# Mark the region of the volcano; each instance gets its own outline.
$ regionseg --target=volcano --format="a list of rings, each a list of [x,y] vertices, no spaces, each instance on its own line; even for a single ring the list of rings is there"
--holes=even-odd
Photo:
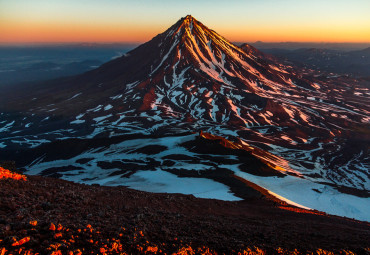
[[[257,183],[278,196],[302,206],[345,216],[368,220],[369,202],[370,165],[369,154],[369,84],[346,76],[337,76],[282,64],[274,58],[247,44],[237,46],[204,25],[189,14],[157,36],[122,56],[86,73],[30,86],[25,85],[4,89],[0,97],[0,157],[17,161],[28,173],[46,175],[89,184],[122,185],[153,192],[174,192],[227,200],[236,200],[248,197],[241,187],[240,178]]]

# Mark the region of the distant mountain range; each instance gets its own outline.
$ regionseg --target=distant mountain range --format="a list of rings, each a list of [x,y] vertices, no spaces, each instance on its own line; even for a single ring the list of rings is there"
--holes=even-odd
[[[87,71],[91,70],[100,66],[103,62],[96,60],[82,60],[84,61],[74,62],[64,64],[52,62],[40,62],[33,64],[25,66],[20,66],[14,69],[7,69],[0,71],[1,85],[12,85],[20,83],[25,83],[38,82],[58,78],[65,76],[69,76],[83,73]]]
[[[262,50],[266,53],[272,54],[285,64],[292,64],[296,66],[315,69],[316,70],[326,72],[331,72],[336,74],[351,75],[358,78],[370,76],[370,47],[365,49],[352,51],[334,50],[314,48],[304,48],[293,50],[279,49],[275,48]]]
[[[25,83],[45,81],[45,80],[80,74],[98,67],[103,63],[108,61],[113,58],[121,56],[132,48],[132,45],[110,44],[108,45],[84,44],[64,45],[55,44],[51,45],[30,45],[8,46],[0,46],[0,86],[10,86],[19,83]]]
[[[306,48],[310,48],[325,49],[343,51],[350,51],[361,50],[370,47],[370,42],[368,43],[318,43],[312,42],[314,43],[306,42],[266,42],[259,41],[250,43],[249,44],[257,48],[262,50],[267,49],[271,49],[275,48],[277,49],[294,50]],[[238,43],[235,44],[242,44],[242,42]]]
[[[0,158],[15,160],[31,174],[47,175],[89,184],[122,185],[153,192],[176,192],[211,198],[230,200],[247,199],[244,180],[255,183],[284,200],[304,208],[312,208],[335,214],[368,220],[370,180],[369,133],[370,126],[369,83],[348,77],[315,71],[308,67],[288,64],[247,44],[238,47],[191,16],[186,16],[164,32],[120,57],[83,74],[41,83],[31,86],[22,85],[3,88],[0,98]]]

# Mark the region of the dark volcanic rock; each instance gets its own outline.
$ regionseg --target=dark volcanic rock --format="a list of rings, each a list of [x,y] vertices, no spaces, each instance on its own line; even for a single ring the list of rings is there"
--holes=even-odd
[[[215,252],[229,254],[248,249],[256,246],[270,254],[276,254],[278,249],[282,251],[296,251],[304,254],[322,249],[338,253],[345,249],[362,255],[369,251],[370,227],[368,223],[323,214],[319,215],[290,207],[279,208],[280,204],[266,199],[261,199],[256,196],[241,202],[226,202],[217,200],[197,199],[193,196],[174,194],[154,194],[132,190],[122,187],[104,187],[83,185],[46,177],[28,176],[28,181],[0,180],[0,247],[15,251],[18,246],[12,246],[14,236],[18,240],[30,236],[30,240],[24,244],[25,248],[44,254],[49,253],[48,248],[58,240],[68,240],[74,236],[76,242],[72,243],[68,242],[59,248],[63,251],[80,249],[97,253],[99,244],[103,245],[108,240],[108,247],[112,246],[113,242],[119,242],[132,254],[140,253],[137,247],[155,246],[167,253],[175,252],[189,244],[194,248],[206,246]],[[30,224],[34,221],[38,221],[36,227]],[[96,244],[92,245],[89,240],[96,240]]]

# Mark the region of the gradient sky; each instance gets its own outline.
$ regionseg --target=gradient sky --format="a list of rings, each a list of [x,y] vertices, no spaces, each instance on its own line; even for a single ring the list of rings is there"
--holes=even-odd
[[[243,42],[253,42],[258,40],[268,42],[294,41],[299,42],[370,42],[370,0],[219,0],[111,0],[0,0],[0,43],[75,42],[144,42],[165,30],[183,16],[190,14],[206,25],[232,41]]]

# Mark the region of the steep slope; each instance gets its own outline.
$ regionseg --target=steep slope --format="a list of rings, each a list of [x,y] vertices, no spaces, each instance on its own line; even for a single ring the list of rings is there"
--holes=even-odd
[[[305,181],[325,185],[316,189],[318,195],[324,187],[335,193],[337,188],[342,192],[368,197],[370,180],[368,151],[370,110],[368,103],[369,89],[358,81],[344,77],[331,77],[315,72],[281,64],[249,45],[238,47],[190,16],[185,16],[163,33],[121,57],[105,64],[99,68],[81,75],[53,81],[0,95],[0,147],[3,158],[13,156],[24,161],[24,154],[35,155],[22,165],[30,169],[48,169],[54,165],[65,169],[58,174],[64,178],[79,175],[78,181],[98,181],[107,177],[102,171],[107,170],[125,170],[128,166],[141,171],[148,170],[143,165],[151,158],[159,162],[151,166],[160,172],[165,156],[179,157],[184,160],[183,169],[212,170],[212,164],[198,162],[200,156],[187,148],[183,149],[182,140],[196,139],[188,136],[189,131],[205,131],[228,138],[232,141],[259,147],[277,155],[275,164],[282,168],[281,172],[304,177]],[[115,160],[126,160],[129,165],[91,165],[79,159],[91,157],[96,160],[111,163]],[[57,148],[66,139],[64,150],[69,155],[47,158],[50,148]],[[163,149],[151,149],[143,154],[140,147],[145,143],[159,143]],[[133,141],[119,145],[120,136]],[[241,168],[235,162],[229,168],[237,172]],[[94,140],[107,139],[104,145]],[[143,156],[141,163],[134,161]],[[177,134],[178,138],[166,139]]]

